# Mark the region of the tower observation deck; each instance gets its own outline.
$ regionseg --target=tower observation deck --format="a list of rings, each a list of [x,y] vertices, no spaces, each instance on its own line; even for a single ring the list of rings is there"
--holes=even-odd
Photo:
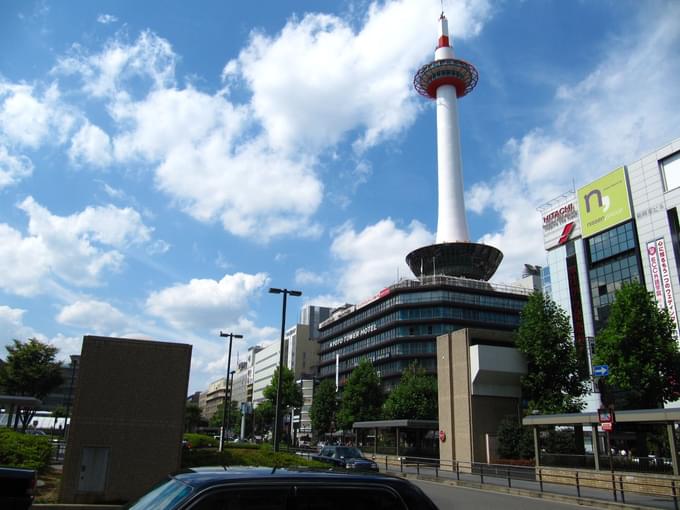
[[[438,181],[438,219],[436,244],[419,248],[408,254],[405,260],[416,276],[444,275],[449,276],[460,276],[480,280],[488,280],[493,276],[503,258],[501,251],[489,245],[470,242],[465,212],[462,165],[457,101],[475,88],[478,80],[477,70],[472,64],[456,58],[449,42],[448,21],[442,12],[439,21],[439,37],[434,60],[420,68],[414,78],[415,89],[423,96],[436,100]]]

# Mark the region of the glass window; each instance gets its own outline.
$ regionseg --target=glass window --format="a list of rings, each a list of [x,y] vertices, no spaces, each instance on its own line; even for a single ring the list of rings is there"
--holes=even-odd
[[[680,186],[680,152],[676,152],[676,153],[660,161],[660,165],[664,180],[666,191],[669,191]]]
[[[311,487],[307,488],[298,486],[296,496],[296,509],[301,510],[345,510],[349,509],[356,510],[402,510],[406,508],[398,495],[387,489],[378,488],[336,487],[321,488]]]
[[[286,500],[290,492],[290,488],[275,488],[259,487],[255,489],[239,487],[240,488],[223,489],[214,491],[208,494],[189,507],[192,510],[284,510],[286,507]]]
[[[172,479],[159,485],[141,498],[128,509],[131,510],[162,510],[166,508],[174,508],[176,504],[184,499],[192,492],[192,488],[185,484]]]

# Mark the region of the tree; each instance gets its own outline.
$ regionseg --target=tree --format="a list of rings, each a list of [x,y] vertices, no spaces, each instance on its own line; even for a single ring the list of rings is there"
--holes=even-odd
[[[354,422],[381,419],[381,408],[384,399],[379,376],[368,359],[362,359],[357,367],[352,371],[342,392],[340,406],[336,416],[337,427],[344,430],[351,429]]]
[[[268,431],[270,431],[273,425],[274,417],[275,417],[273,404],[269,400],[265,400],[253,409],[253,431],[254,435],[266,435]]]
[[[661,407],[663,403],[677,399],[680,395],[680,355],[675,337],[675,327],[667,311],[658,307],[652,295],[639,283],[625,284],[616,294],[615,299],[610,309],[607,325],[596,337],[594,362],[598,364],[605,364],[609,366],[608,386],[622,390],[626,393],[617,405],[628,409],[653,408]]]
[[[527,361],[527,374],[521,378],[523,400],[527,402],[526,412],[537,411],[544,414],[579,412],[584,406],[583,397],[587,391],[584,382],[587,376],[587,372],[578,357],[571,335],[571,329],[568,316],[549,296],[536,292],[531,295],[521,314],[520,323],[516,336],[516,346],[524,355]]]
[[[201,415],[201,411],[199,406],[193,403],[189,403],[186,405],[184,419],[185,432],[194,432],[197,428],[202,423],[203,419]]]
[[[335,384],[331,379],[325,379],[319,384],[314,393],[313,402],[310,411],[310,415],[313,431],[318,435],[331,432],[332,425],[335,421],[338,407],[337,395]]]
[[[234,430],[236,423],[234,422],[238,421],[240,428],[240,410],[237,401],[231,401],[229,411],[229,424],[225,423],[225,427],[228,427],[229,430]],[[208,423],[210,427],[221,427],[222,423],[223,413],[224,407],[224,403],[220,403],[217,408],[216,412],[213,414]],[[226,415],[225,418],[226,421]]]
[[[0,385],[5,393],[10,395],[31,397],[42,399],[64,382],[61,374],[62,363],[55,361],[58,348],[43,343],[32,337],[27,342],[23,343],[15,339],[12,345],[5,346],[8,354],[4,364],[0,365]],[[21,415],[22,426],[24,430],[35,414],[35,409],[21,408]]]
[[[295,381],[295,376],[293,371],[284,366],[283,370],[281,386],[281,411],[284,412],[289,409],[302,407],[303,399],[302,388]],[[279,368],[278,366],[273,375],[271,382],[263,391],[263,395],[275,406],[276,405],[277,389],[279,373]]]
[[[529,459],[534,457],[534,450],[533,437],[531,429],[527,427],[523,427],[517,416],[507,416],[500,421],[497,433],[497,449],[501,458],[508,459]]]
[[[419,366],[416,360],[404,370],[400,382],[390,393],[383,406],[384,414],[386,419],[436,420],[438,416],[437,389],[437,382],[435,378],[426,374],[425,369]]]

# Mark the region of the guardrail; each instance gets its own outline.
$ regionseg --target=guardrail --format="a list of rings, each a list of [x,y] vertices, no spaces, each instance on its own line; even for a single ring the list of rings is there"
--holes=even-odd
[[[671,503],[675,510],[679,510],[680,477],[671,476],[654,476],[641,473],[598,471],[551,467],[530,467],[513,465],[455,461],[440,461],[439,459],[372,455],[383,471],[434,477],[435,479],[465,481],[511,488],[516,488],[596,499],[611,500],[622,503],[643,502],[647,505],[666,507]]]

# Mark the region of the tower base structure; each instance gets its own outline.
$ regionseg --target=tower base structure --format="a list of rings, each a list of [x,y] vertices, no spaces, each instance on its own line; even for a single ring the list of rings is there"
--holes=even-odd
[[[453,243],[440,243],[422,247],[413,251],[406,256],[406,261],[416,277],[438,275],[458,277],[487,281],[494,275],[503,258],[502,252],[495,247],[483,244],[467,242],[455,242]]]

